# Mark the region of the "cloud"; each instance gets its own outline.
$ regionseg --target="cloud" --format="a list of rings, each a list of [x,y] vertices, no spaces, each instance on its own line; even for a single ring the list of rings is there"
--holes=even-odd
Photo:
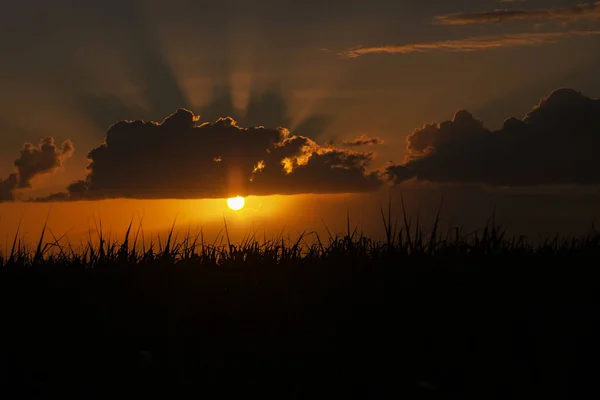
[[[488,50],[500,48],[508,48],[539,45],[554,43],[562,39],[574,37],[600,35],[600,30],[581,30],[577,31],[554,32],[538,33],[523,33],[473,37],[463,39],[428,42],[399,45],[391,45],[355,48],[340,54],[341,56],[349,58],[355,58],[366,55],[387,53],[388,54],[407,54],[419,52],[436,51],[471,52]]]
[[[219,198],[237,195],[263,195],[276,194],[362,192],[376,190],[383,183],[378,172],[367,172],[374,154],[321,146],[307,137],[294,135],[284,128],[275,129],[262,127],[242,128],[231,117],[221,118],[212,123],[201,123],[199,117],[185,109],[180,109],[160,123],[140,121],[120,121],[109,129],[104,143],[88,153],[90,161],[86,178],[70,185],[66,193],[57,193],[41,201],[110,198]]]
[[[358,152],[330,147],[322,147],[310,139],[302,136],[290,136],[285,139],[273,149],[270,161],[266,161],[267,167],[271,161],[278,168],[265,169],[253,176],[253,182],[258,194],[272,194],[275,187],[279,189],[276,193],[343,193],[366,192],[375,190],[383,184],[378,171],[366,172],[373,159],[373,152]]]
[[[38,176],[52,172],[63,166],[63,161],[72,156],[74,149],[73,145],[70,140],[63,142],[59,149],[56,147],[54,138],[50,137],[40,140],[38,146],[26,142],[20,152],[20,157],[13,162],[17,172],[12,173],[4,180],[0,180],[0,201],[9,201],[14,200],[16,191],[20,189],[30,188],[33,179]]]
[[[50,172],[58,168],[62,167],[64,160],[72,156],[74,149],[73,145],[70,140],[63,142],[59,150],[55,145],[54,138],[50,137],[41,140],[37,147],[30,143],[26,143],[21,151],[21,156],[13,163],[17,169],[19,178],[19,187],[24,188],[31,187],[31,179],[40,174]]]
[[[483,127],[483,123],[475,119],[467,110],[459,110],[455,115],[452,121],[448,121],[438,124],[426,124],[421,128],[416,130],[407,137],[407,149],[409,152],[409,158],[417,158],[429,154],[438,147],[447,143],[453,142],[488,133],[489,131]]]
[[[351,141],[346,141],[342,142],[343,145],[351,147],[355,147],[367,145],[376,145],[383,144],[384,142],[381,138],[377,137],[370,137],[366,135],[362,135],[357,138]]]
[[[600,1],[592,3],[584,3],[568,7],[530,10],[509,10],[503,9],[484,12],[466,13],[458,13],[436,16],[433,22],[440,25],[469,25],[474,24],[497,23],[514,20],[549,20],[572,21],[586,19],[600,19]]]
[[[490,131],[484,127],[483,123],[464,110],[456,113],[453,120],[437,124],[430,124],[415,130],[407,139],[408,154],[403,165],[392,165],[387,168],[387,173],[397,183],[413,178],[426,181],[464,183],[482,183],[497,186],[525,186],[567,184],[600,184],[600,100],[592,99],[570,89],[560,89],[552,93],[522,119],[510,118],[505,121],[503,128],[497,131]]]

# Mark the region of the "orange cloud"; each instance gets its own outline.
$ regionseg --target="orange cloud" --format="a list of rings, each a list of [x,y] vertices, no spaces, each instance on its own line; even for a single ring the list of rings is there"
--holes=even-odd
[[[389,45],[357,48],[348,50],[340,55],[350,58],[354,58],[370,54],[408,54],[417,52],[434,51],[470,52],[487,50],[499,48],[507,48],[539,45],[553,43],[566,38],[584,36],[600,35],[600,30],[581,30],[577,31],[554,32],[538,33],[524,33],[474,37],[456,40],[450,40],[431,42],[416,43],[400,45]]]
[[[569,7],[531,10],[510,10],[502,9],[484,12],[468,13],[456,13],[438,16],[434,17],[434,23],[441,25],[469,25],[474,24],[497,23],[514,20],[526,20],[530,19],[541,20],[552,20],[571,21],[585,19],[600,19],[600,1],[593,3],[585,3]]]

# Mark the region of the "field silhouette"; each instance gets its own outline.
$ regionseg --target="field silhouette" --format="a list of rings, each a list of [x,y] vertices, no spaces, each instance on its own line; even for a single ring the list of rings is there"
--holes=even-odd
[[[292,241],[283,238],[259,239],[251,235],[239,243],[229,243],[226,227],[223,236],[212,243],[200,233],[177,238],[173,233],[150,245],[143,238],[143,231],[131,225],[122,243],[109,242],[101,232],[85,246],[76,248],[63,245],[45,229],[36,245],[30,248],[20,242],[18,234],[0,259],[0,314],[2,318],[0,354],[0,381],[7,398],[105,398],[109,396],[181,398],[189,396],[225,397],[252,396],[287,398],[409,398],[422,399],[475,398],[576,398],[596,392],[599,320],[597,315],[600,243],[600,232],[569,239],[556,238],[533,246],[524,238],[507,238],[492,219],[478,234],[464,235],[459,231],[439,232],[437,222],[426,229],[404,217],[402,226],[392,226],[391,209],[381,213],[387,240],[373,242],[348,225],[347,232],[323,238],[309,232]]]

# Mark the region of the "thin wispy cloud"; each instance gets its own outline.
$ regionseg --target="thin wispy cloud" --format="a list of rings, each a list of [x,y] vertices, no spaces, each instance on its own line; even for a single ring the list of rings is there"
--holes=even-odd
[[[384,144],[384,141],[379,137],[373,137],[365,135],[362,135],[357,138],[353,140],[349,141],[346,141],[342,142],[343,145],[351,147],[355,147],[369,145],[375,145]]]
[[[472,37],[463,39],[416,43],[399,45],[389,45],[355,48],[351,49],[340,54],[342,56],[350,58],[354,58],[370,54],[380,54],[384,53],[393,54],[405,54],[432,51],[472,52],[503,48],[508,48],[540,45],[554,43],[562,39],[580,36],[587,36],[600,35],[600,30],[581,30],[579,31],[551,32],[541,33],[525,33]]]
[[[434,23],[441,25],[464,25],[494,23],[498,23],[515,20],[551,20],[572,21],[586,19],[600,19],[600,1],[592,3],[584,3],[568,7],[527,10],[513,10],[501,9],[483,12],[465,13],[456,13],[438,16],[434,17]]]

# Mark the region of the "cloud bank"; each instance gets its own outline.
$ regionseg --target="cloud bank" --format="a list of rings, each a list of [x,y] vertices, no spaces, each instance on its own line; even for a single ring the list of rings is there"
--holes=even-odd
[[[285,128],[241,127],[232,117],[220,118],[214,122],[202,122],[198,116],[186,109],[179,109],[159,123],[143,121],[120,121],[111,126],[103,143],[88,153],[89,163],[85,177],[69,185],[64,192],[54,194],[36,201],[61,201],[116,198],[160,199],[169,198],[220,198],[234,196],[313,193],[353,193],[375,191],[387,181],[398,183],[413,179],[433,182],[483,184],[498,186],[574,185],[600,184],[600,100],[587,97],[573,89],[559,89],[550,94],[522,118],[508,118],[500,130],[492,131],[465,109],[456,112],[452,120],[425,125],[413,131],[406,139],[407,154],[402,164],[393,164],[379,170],[373,167],[375,153],[319,144],[307,136],[295,135]],[[68,140],[57,147],[53,138],[45,138],[36,146],[27,142],[14,162],[15,171],[0,183],[0,201],[19,200],[22,189],[29,188],[36,177],[55,171],[74,153],[73,144]],[[381,138],[364,135],[342,145],[352,147],[382,144]]]
[[[523,33],[473,37],[464,39],[427,42],[398,45],[390,45],[354,48],[340,54],[342,56],[348,58],[355,58],[366,55],[375,54],[406,54],[430,51],[440,51],[469,52],[482,51],[500,48],[508,48],[539,45],[555,43],[560,40],[575,37],[600,35],[600,30],[579,30],[575,31],[534,33]]]
[[[37,146],[27,142],[20,151],[20,157],[13,162],[17,172],[12,173],[4,180],[0,180],[0,201],[10,201],[16,199],[18,190],[31,187],[31,182],[35,177],[52,172],[63,166],[63,161],[72,156],[74,149],[73,145],[70,140],[64,141],[58,149],[53,138],[49,137],[41,140]]]
[[[293,135],[285,128],[271,129],[262,127],[242,128],[230,117],[218,119],[215,123],[201,123],[199,117],[185,109],[180,109],[160,123],[139,121],[122,121],[115,124],[108,130],[104,143],[87,154],[90,161],[86,178],[69,186],[67,192],[55,194],[44,200],[68,200],[114,198],[218,198],[235,196],[306,193],[335,193],[372,191],[384,183],[377,172],[367,172],[373,158],[373,152],[360,152],[321,146],[307,137]]]
[[[530,10],[511,10],[503,9],[484,12],[466,13],[458,13],[436,16],[433,22],[440,25],[470,25],[475,24],[498,23],[515,20],[541,20],[545,21],[550,20],[569,21],[573,21],[585,19],[600,19],[600,1],[592,3],[584,3],[568,7]]]
[[[506,120],[502,129],[495,131],[490,131],[467,111],[463,110],[456,113],[453,120],[435,124],[428,124],[412,132],[407,139],[408,154],[403,164],[387,166],[387,172],[392,180],[398,183],[414,178],[423,181],[463,183],[480,183],[498,186],[523,186],[573,184],[600,184],[600,100],[589,98],[578,92],[570,89],[560,89],[552,93],[522,119],[512,117]]]

